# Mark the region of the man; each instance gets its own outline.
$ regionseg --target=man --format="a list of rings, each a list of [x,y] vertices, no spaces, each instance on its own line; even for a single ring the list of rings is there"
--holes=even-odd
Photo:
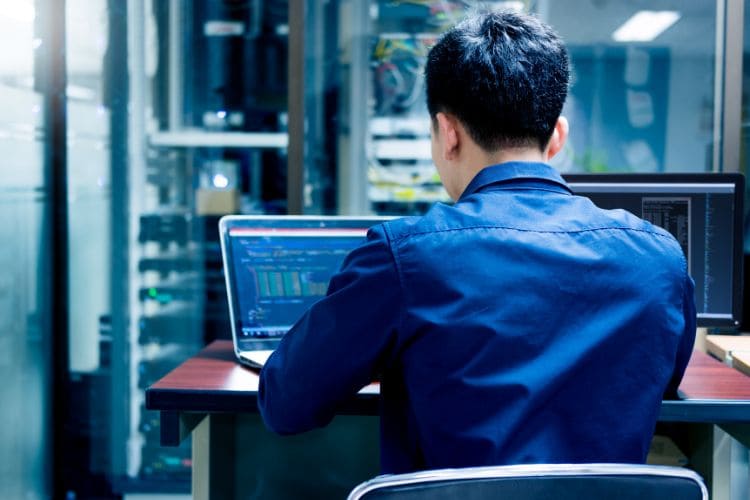
[[[376,377],[381,379],[381,459],[383,472],[394,473],[421,469],[517,463],[589,462],[644,462],[664,394],[674,394],[688,361],[696,332],[693,287],[680,246],[668,233],[623,211],[602,211],[585,198],[574,196],[556,171],[545,163],[564,146],[569,127],[560,115],[568,87],[568,55],[558,35],[534,17],[509,12],[483,14],[468,19],[446,33],[429,53],[425,71],[428,108],[432,118],[432,156],[454,205],[437,204],[425,216],[395,220],[370,229],[366,243],[351,253],[331,282],[327,296],[313,306],[285,337],[260,375],[259,406],[267,427],[286,435],[326,425],[334,416],[338,405]]]

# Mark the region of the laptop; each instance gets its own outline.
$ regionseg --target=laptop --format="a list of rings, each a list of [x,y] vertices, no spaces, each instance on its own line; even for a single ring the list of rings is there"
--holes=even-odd
[[[237,359],[242,363],[253,368],[261,368],[286,333],[311,305],[326,295],[330,278],[338,271],[346,255],[353,249],[363,243],[370,227],[388,219],[387,217],[293,216],[224,216],[219,221],[220,238],[234,348]]]

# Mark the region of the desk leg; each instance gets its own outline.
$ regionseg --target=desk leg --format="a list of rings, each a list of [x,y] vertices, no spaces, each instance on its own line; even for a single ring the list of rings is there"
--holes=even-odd
[[[750,462],[747,448],[741,443],[717,426],[714,426],[713,476],[711,496],[712,500],[748,500],[750,493]]]
[[[224,499],[234,498],[234,477],[235,448],[234,415],[226,414],[209,414],[197,425],[192,434],[192,497],[197,500]]]

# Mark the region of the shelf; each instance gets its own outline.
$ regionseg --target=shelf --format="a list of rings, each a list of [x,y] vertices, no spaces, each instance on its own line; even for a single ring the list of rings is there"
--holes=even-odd
[[[429,138],[431,123],[428,115],[427,117],[410,118],[394,117],[375,117],[370,120],[369,129],[371,135],[376,136],[387,136],[410,135],[417,137],[425,137]]]
[[[193,148],[200,147],[231,148],[262,148],[277,149],[286,148],[288,144],[288,135],[284,132],[208,132],[200,130],[186,130],[175,132],[161,132],[149,135],[149,141],[152,146]]]
[[[372,141],[373,153],[375,157],[379,159],[400,160],[431,160],[431,144],[430,139],[390,139],[380,140],[376,139]]]
[[[421,203],[448,202],[450,199],[443,187],[438,185],[432,186],[394,186],[371,184],[368,193],[368,198],[370,202],[379,203]]]

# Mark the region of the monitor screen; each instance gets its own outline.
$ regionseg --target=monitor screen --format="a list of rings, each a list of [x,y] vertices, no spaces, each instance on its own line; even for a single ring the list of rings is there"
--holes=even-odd
[[[695,301],[699,326],[723,326],[738,327],[741,321],[742,301],[742,266],[744,177],[739,174],[707,174],[573,174],[564,176],[574,193],[590,198],[597,206],[606,209],[624,209],[670,232],[680,244],[686,257],[690,274],[695,282]]]

